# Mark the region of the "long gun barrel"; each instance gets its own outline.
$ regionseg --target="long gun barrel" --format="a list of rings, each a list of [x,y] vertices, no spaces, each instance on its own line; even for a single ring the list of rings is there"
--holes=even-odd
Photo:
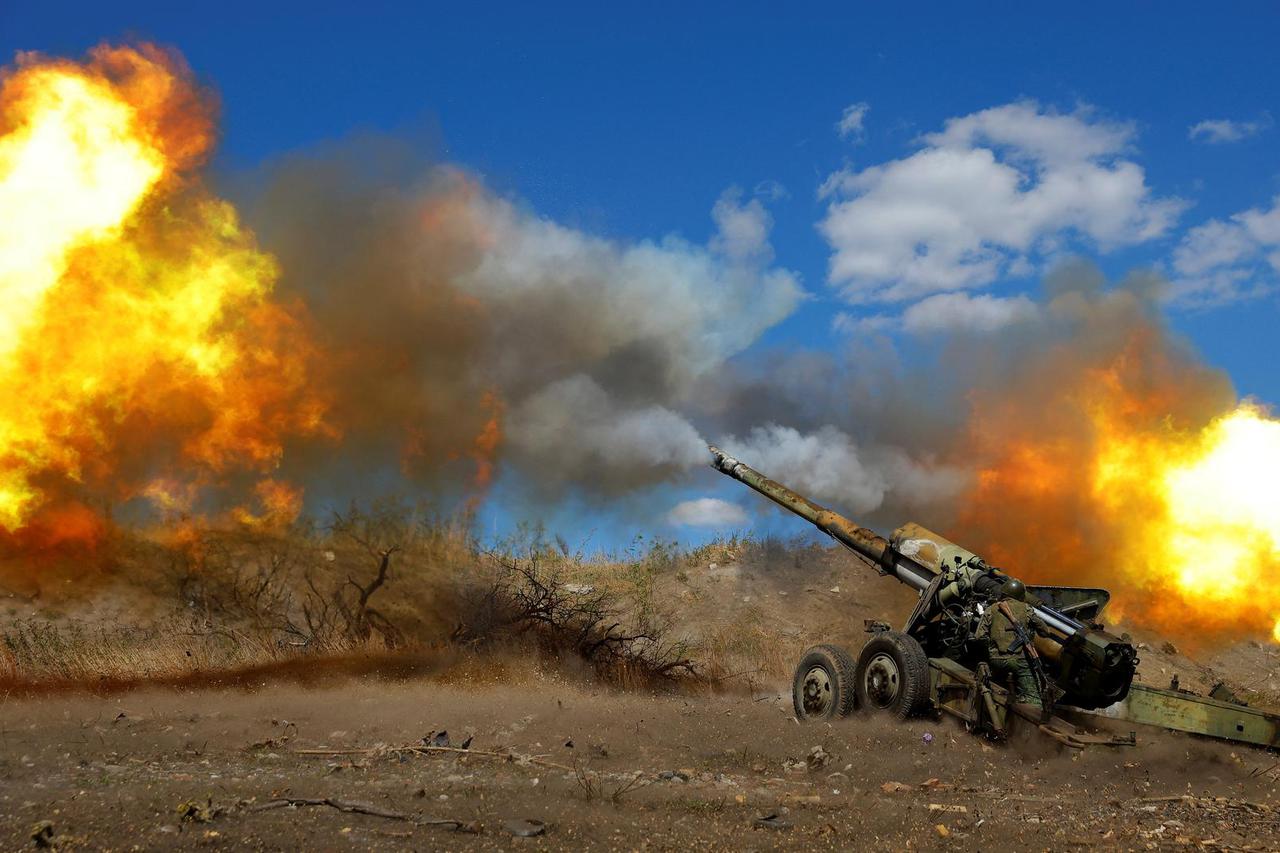
[[[897,550],[888,539],[806,498],[764,475],[716,447],[711,445],[712,467],[750,487],[786,509],[803,518],[834,539],[874,563],[883,574],[891,574],[905,584],[919,591],[927,589],[937,572]],[[1063,614],[1039,605],[1034,610],[1047,625],[1069,636],[1085,629],[1085,625]]]
[[[731,477],[744,483],[788,510],[805,519],[846,546],[879,565],[891,549],[889,541],[873,531],[855,524],[848,519],[821,506],[763,475],[712,445],[713,467]]]

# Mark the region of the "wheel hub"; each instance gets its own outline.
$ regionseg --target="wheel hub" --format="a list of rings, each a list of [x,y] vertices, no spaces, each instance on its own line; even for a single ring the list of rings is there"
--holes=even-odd
[[[886,708],[891,706],[897,698],[900,688],[900,672],[894,659],[889,654],[879,653],[867,664],[864,675],[864,689],[872,704],[879,708]]]
[[[822,666],[815,666],[806,673],[803,684],[803,706],[806,717],[824,717],[829,714],[833,701],[832,685],[830,676]]]

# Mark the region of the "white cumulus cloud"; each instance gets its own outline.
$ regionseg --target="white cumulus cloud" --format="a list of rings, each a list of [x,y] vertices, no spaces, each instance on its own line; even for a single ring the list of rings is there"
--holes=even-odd
[[[1271,126],[1270,116],[1265,114],[1262,118],[1251,121],[1236,121],[1224,119],[1203,120],[1188,129],[1188,139],[1211,144],[1219,144],[1237,142],[1259,134]]]
[[[738,505],[720,499],[704,497],[680,502],[667,513],[668,523],[680,526],[713,527],[722,528],[747,525],[749,518],[747,512]]]
[[[858,170],[844,169],[829,177],[819,193],[830,202],[819,228],[833,249],[828,279],[850,303],[911,301],[936,293],[985,286],[1012,268],[1026,270],[1026,261],[1059,250],[1068,240],[1084,240],[1100,250],[1146,241],[1166,233],[1186,204],[1179,199],[1155,197],[1146,183],[1144,170],[1129,158],[1134,132],[1132,126],[1105,121],[1082,109],[1068,115],[1048,110],[1033,101],[1023,101],[948,120],[942,131],[921,137],[922,148],[911,156]]]
[[[865,137],[864,121],[870,106],[865,102],[857,102],[845,108],[840,119],[836,125],[839,135],[843,138],[859,141]]]
[[[1215,219],[1188,230],[1173,255],[1174,280],[1170,293],[1175,302],[1202,306],[1228,303],[1274,291],[1280,278],[1280,196],[1275,196],[1270,208],[1254,208],[1235,214],[1225,220]]]
[[[949,331],[988,334],[1018,323],[1034,319],[1038,312],[1036,305],[1028,296],[998,297],[987,294],[941,293],[927,298],[910,306],[902,314],[902,328],[917,335]]]

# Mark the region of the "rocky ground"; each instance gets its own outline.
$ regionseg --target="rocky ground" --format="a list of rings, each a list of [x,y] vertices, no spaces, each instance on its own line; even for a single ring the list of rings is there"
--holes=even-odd
[[[0,848],[18,851],[51,842],[63,850],[260,849],[774,849],[1063,849],[1071,847],[1275,849],[1280,846],[1280,800],[1276,796],[1276,759],[1267,752],[1160,732],[1141,732],[1137,747],[1071,752],[1028,734],[1005,746],[992,746],[941,720],[894,721],[862,715],[832,724],[799,726],[781,696],[647,696],[592,691],[560,679],[533,675],[518,684],[502,686],[362,676],[320,688],[274,684],[251,690],[142,691],[107,697],[8,698],[0,708]],[[467,751],[412,751],[425,740],[457,748],[470,737]],[[328,804],[286,805],[285,800],[332,801]]]
[[[862,715],[832,724],[800,726],[792,716],[786,680],[803,647],[827,640],[858,649],[866,617],[900,621],[915,600],[909,591],[837,549],[728,545],[654,574],[655,596],[675,611],[674,635],[691,637],[700,658],[727,675],[710,684],[657,695],[596,687],[587,668],[548,664],[515,649],[482,659],[424,646],[416,659],[297,659],[234,671],[194,672],[156,686],[156,680],[13,683],[0,694],[0,849],[124,850],[215,849],[760,849],[783,848],[880,849],[1280,849],[1280,757],[1269,751],[1153,730],[1139,730],[1137,746],[1073,752],[1030,732],[993,746],[942,720],[895,721]],[[1140,680],[1163,687],[1176,674],[1184,688],[1205,692],[1220,679],[1258,706],[1280,706],[1276,645],[1256,642],[1215,649],[1184,648],[1132,628],[1141,653]],[[105,622],[101,589],[87,608],[64,606],[65,618]],[[615,584],[618,570],[586,563],[578,584]],[[51,617],[46,611],[12,604],[12,618]],[[139,599],[136,583],[115,596],[121,603]]]

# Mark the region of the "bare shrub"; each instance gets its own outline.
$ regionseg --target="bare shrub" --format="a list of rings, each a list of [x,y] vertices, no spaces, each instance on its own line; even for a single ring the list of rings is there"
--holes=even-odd
[[[597,675],[615,682],[627,684],[654,683],[697,674],[685,643],[669,640],[670,622],[652,606],[651,591],[627,604],[614,592],[588,584],[567,582],[563,569],[563,560],[554,560],[547,552],[534,549],[526,558],[491,551],[487,556],[495,570],[488,586],[473,596],[467,617],[454,636],[473,645],[491,644],[505,638],[529,639],[547,656],[555,658],[570,652],[589,665]]]
[[[391,649],[403,644],[403,633],[384,612],[374,606],[374,596],[391,581],[393,558],[413,536],[413,528],[401,510],[385,506],[366,512],[354,507],[344,513],[336,513],[322,538],[310,532],[266,533],[249,529],[201,531],[170,552],[171,576],[190,613],[202,619],[209,631],[242,630],[271,638],[275,644],[315,651],[333,651],[363,645],[376,638],[381,646]]]

